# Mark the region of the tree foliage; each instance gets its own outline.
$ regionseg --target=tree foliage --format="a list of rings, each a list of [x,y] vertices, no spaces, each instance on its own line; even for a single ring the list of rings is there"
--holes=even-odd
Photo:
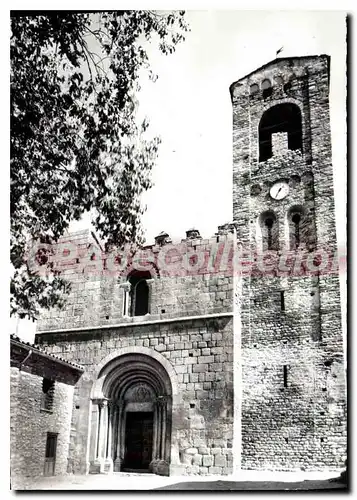
[[[140,243],[143,237],[140,221],[143,210],[140,195],[151,186],[150,174],[157,155],[159,138],[148,138],[148,121],[138,122],[136,95],[142,70],[147,71],[152,78],[147,49],[148,43],[156,43],[163,54],[172,54],[177,43],[182,42],[187,27],[183,12],[121,11],[105,13],[50,13],[43,15],[12,15],[11,24],[11,261],[15,270],[11,285],[11,312],[23,317],[36,318],[39,308],[61,303],[64,292],[68,291],[68,284],[57,274],[51,272],[48,280],[34,273],[27,263],[26,257],[30,241],[55,242],[63,234],[72,220],[79,220],[85,212],[90,211],[94,228],[107,245],[121,246],[128,241]]]

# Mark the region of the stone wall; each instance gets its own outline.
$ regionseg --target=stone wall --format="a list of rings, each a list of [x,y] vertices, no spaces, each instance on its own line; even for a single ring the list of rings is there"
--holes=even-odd
[[[88,232],[78,232],[62,238],[57,246],[52,247],[52,259],[55,269],[61,272],[61,276],[70,281],[72,288],[63,310],[55,309],[44,311],[37,325],[37,332],[57,329],[80,328],[115,325],[122,322],[131,323],[141,322],[143,317],[125,317],[123,303],[124,291],[121,286],[133,269],[148,269],[152,276],[150,307],[150,315],[144,318],[152,321],[203,314],[212,314],[232,311],[232,268],[233,234],[222,229],[211,239],[196,238],[183,240],[179,243],[161,246],[156,244],[135,252],[129,248],[115,253],[104,253]]]
[[[171,455],[171,474],[228,474],[232,472],[233,462],[232,452],[233,434],[233,337],[231,312],[222,317],[166,322],[148,325],[124,325],[120,328],[110,328],[68,333],[49,333],[37,335],[36,340],[44,345],[47,351],[59,355],[68,361],[79,363],[86,369],[75,390],[74,401],[75,408],[73,417],[69,465],[70,472],[85,473],[88,441],[91,390],[98,376],[98,367],[108,356],[112,357],[125,348],[128,352],[141,348],[149,349],[153,354],[160,353],[170,364],[176,376],[170,382],[175,386],[172,391],[178,395],[174,402],[172,418]]]
[[[135,251],[128,249],[116,253],[114,260],[102,251],[90,235],[80,232],[62,239],[54,250],[53,261],[63,276],[71,281],[72,289],[63,312],[55,309],[43,314],[35,341],[44,345],[47,351],[80,364],[86,369],[75,390],[75,409],[73,414],[69,466],[71,472],[84,473],[88,470],[87,455],[89,439],[92,388],[98,377],[97,368],[107,357],[126,349],[149,349],[153,357],[156,352],[165,358],[176,375],[172,381],[178,395],[172,409],[171,474],[227,474],[232,472],[233,410],[233,271],[232,266],[234,238],[232,227],[226,225],[219,228],[218,233],[209,240],[201,238],[197,230],[188,231],[186,239],[173,245],[167,237],[163,242],[158,238],[154,245]],[[133,269],[148,269],[153,279],[150,285],[150,313],[143,316],[127,316],[123,305],[124,291],[121,286]]]
[[[332,268],[332,262],[336,255],[336,241],[329,113],[329,57],[321,56],[281,59],[268,64],[232,85],[233,119],[233,207],[238,239],[256,264],[261,258],[262,243],[258,217],[266,211],[274,211],[278,226],[278,244],[269,257],[278,261],[284,258],[291,245],[289,222],[289,211],[295,207],[303,207],[306,214],[304,233],[300,246],[288,257],[298,264],[285,272],[275,269],[271,272],[260,271],[243,278],[241,304],[242,382],[243,386],[242,409],[242,464],[244,468],[285,470],[303,468],[310,469],[342,467],[346,456],[346,401],[341,324],[338,267]],[[284,103],[295,104],[299,108],[302,119],[302,150],[286,150],[286,141],[280,141],[270,159],[259,162],[259,123],[263,113],[273,106]],[[269,193],[271,186],[278,180],[289,184],[289,196],[279,201],[272,199]],[[322,265],[310,273],[307,264],[317,255],[323,255]],[[262,90],[261,85],[268,78],[271,84],[269,92]],[[303,263],[298,262],[303,253]]]
[[[212,239],[202,239],[197,231],[190,231],[184,240],[174,245],[165,233],[152,246],[105,254],[96,239],[80,233],[63,238],[51,256],[55,268],[73,284],[64,311],[53,310],[43,315],[36,339],[50,351],[84,366],[86,371],[75,389],[75,408],[71,435],[69,471],[86,473],[91,391],[98,377],[98,368],[106,358],[143,348],[168,363],[171,380],[177,396],[172,412],[171,461],[174,473],[226,474],[233,471],[233,349],[236,353],[235,389],[236,393],[235,435],[242,444],[237,461],[243,468],[280,470],[336,468],[344,466],[346,450],[346,399],[341,328],[338,268],[335,264],[336,241],[329,119],[329,57],[321,56],[282,59],[268,64],[232,85],[233,119],[233,214],[239,245],[251,261],[251,269],[242,274],[233,318],[233,252],[237,247],[232,225],[223,226]],[[301,118],[301,149],[289,150],[286,137],[280,136],[274,142],[273,157],[259,163],[259,125],[262,114],[276,104],[296,105]],[[149,315],[132,317],[125,314],[123,284],[137,264],[152,275]],[[274,244],[268,258],[280,263],[289,250],[290,267],[273,267],[268,271],[261,266],[266,235],[262,229],[262,214],[274,213]],[[278,180],[288,184],[289,194],[279,202],[270,196],[270,187]],[[297,209],[302,216],[300,245],[295,248],[291,214]],[[320,255],[324,268],[318,264]]]
[[[70,427],[72,412],[73,386],[59,382],[55,383],[53,406],[53,411],[49,412],[40,409],[42,392],[42,377],[20,370],[16,367],[11,367],[10,377],[10,390],[11,394],[10,407],[11,464],[11,473],[14,489],[18,480],[21,485],[21,477],[28,477],[35,478],[43,475],[44,471],[47,432],[58,433],[55,469],[55,475],[64,475],[67,471],[68,452],[70,439]]]

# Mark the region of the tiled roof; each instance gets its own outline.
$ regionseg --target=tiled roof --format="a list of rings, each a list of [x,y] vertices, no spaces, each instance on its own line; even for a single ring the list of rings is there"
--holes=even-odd
[[[15,334],[11,334],[10,337],[11,340],[14,341],[39,352],[44,355],[66,364],[75,368],[83,372],[84,368],[78,364],[74,363],[71,362],[65,359],[50,353],[49,353],[42,348],[38,345],[32,344],[30,342],[26,342],[22,340],[17,336]]]

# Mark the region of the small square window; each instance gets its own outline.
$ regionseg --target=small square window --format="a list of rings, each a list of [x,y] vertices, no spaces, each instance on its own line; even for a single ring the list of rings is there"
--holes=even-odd
[[[42,384],[41,410],[43,410],[51,412],[53,411],[53,404],[54,394],[55,382],[52,380],[45,378],[44,377]]]

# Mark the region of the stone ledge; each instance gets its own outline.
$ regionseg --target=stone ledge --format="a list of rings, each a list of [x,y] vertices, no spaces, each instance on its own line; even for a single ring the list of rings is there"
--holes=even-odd
[[[176,322],[184,322],[197,320],[204,319],[208,319],[224,317],[233,317],[234,314],[233,311],[228,311],[230,312],[203,314],[204,315],[187,316],[171,318],[129,323],[130,322],[126,322],[115,324],[105,325],[89,327],[82,326],[82,327],[63,329],[59,329],[43,330],[36,332],[36,336],[40,336],[46,334],[66,333],[71,332],[91,331],[98,330],[131,327],[143,326],[155,324],[171,323]]]

